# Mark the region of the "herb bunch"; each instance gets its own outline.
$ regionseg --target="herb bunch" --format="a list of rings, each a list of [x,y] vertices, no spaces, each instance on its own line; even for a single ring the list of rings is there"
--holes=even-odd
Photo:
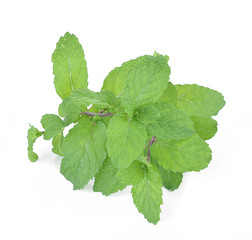
[[[213,118],[225,104],[224,98],[219,92],[196,84],[174,85],[169,81],[170,69],[168,63],[169,57],[155,52],[153,56],[147,55],[128,61],[112,70],[105,79],[100,92],[94,92],[88,89],[88,77],[86,63],[83,49],[75,35],[67,33],[59,39],[52,57],[55,89],[62,100],[58,110],[59,115],[45,114],[40,121],[45,131],[40,131],[31,124],[28,133],[28,156],[31,162],[37,161],[38,156],[33,150],[33,145],[36,139],[42,136],[46,140],[52,139],[52,151],[56,154],[62,156],[60,171],[65,178],[73,184],[73,189],[82,189],[91,179],[95,178],[93,190],[107,196],[121,190],[130,184],[134,204],[149,222],[156,224],[160,218],[162,199],[162,187],[172,191],[178,188],[182,180],[183,172],[194,171],[199,171],[207,167],[211,159],[211,150],[205,141],[213,137],[217,131],[217,122]],[[73,127],[66,135],[63,129],[73,123]]]

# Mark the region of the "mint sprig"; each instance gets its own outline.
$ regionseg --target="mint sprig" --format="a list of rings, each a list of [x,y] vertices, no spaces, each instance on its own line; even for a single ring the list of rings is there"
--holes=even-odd
[[[182,181],[184,171],[199,171],[207,167],[212,157],[212,152],[205,140],[212,138],[217,131],[217,122],[213,118],[225,104],[222,94],[206,87],[195,85],[173,85],[170,80],[170,68],[168,64],[169,57],[155,52],[153,56],[145,55],[126,62],[112,70],[105,79],[100,92],[95,92],[88,89],[88,77],[84,51],[75,35],[67,33],[59,39],[52,57],[55,89],[62,101],[59,107],[59,116],[52,114],[47,114],[42,117],[41,124],[45,131],[40,131],[31,124],[28,133],[28,157],[33,163],[39,158],[33,150],[33,145],[38,137],[43,136],[46,141],[52,139],[52,150],[55,154],[63,156],[60,171],[65,178],[73,184],[73,189],[82,189],[91,179],[96,178],[93,188],[94,192],[100,192],[106,196],[124,189],[127,185],[132,186],[132,192],[133,201],[139,211],[149,222],[156,224],[160,218],[162,199],[162,186],[171,191],[177,189]],[[64,129],[71,124],[75,125],[66,133]]]

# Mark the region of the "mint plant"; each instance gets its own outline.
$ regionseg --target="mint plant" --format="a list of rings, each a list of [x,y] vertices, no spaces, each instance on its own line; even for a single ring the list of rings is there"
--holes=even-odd
[[[169,57],[155,52],[153,56],[147,55],[128,61],[112,70],[105,79],[100,92],[94,92],[88,89],[88,80],[87,68],[83,49],[75,35],[67,33],[59,39],[52,57],[55,89],[62,100],[58,110],[58,115],[47,114],[42,117],[41,124],[45,131],[40,131],[31,124],[28,133],[28,158],[33,162],[37,161],[38,156],[33,150],[33,145],[37,138],[42,136],[46,140],[52,140],[53,152],[62,157],[60,171],[65,178],[73,184],[73,189],[82,189],[91,179],[95,178],[93,189],[96,192],[100,192],[106,196],[121,190],[130,184],[134,204],[149,222],[155,224],[159,221],[162,201],[162,187],[172,191],[178,188],[182,180],[184,172],[193,171],[199,171],[207,167],[211,159],[211,150],[205,141],[213,137],[217,131],[217,122],[213,118],[225,104],[222,94],[214,90],[194,84],[174,85],[169,81],[170,69],[168,63]],[[74,123],[73,127],[66,135],[64,128]]]

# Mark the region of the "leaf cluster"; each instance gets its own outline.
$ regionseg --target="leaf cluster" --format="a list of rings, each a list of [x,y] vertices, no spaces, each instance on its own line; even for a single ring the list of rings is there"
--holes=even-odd
[[[207,167],[212,157],[211,150],[205,140],[212,138],[217,131],[217,122],[213,118],[225,104],[223,96],[217,91],[196,84],[174,85],[170,80],[170,68],[168,64],[169,58],[155,52],[153,56],[145,55],[126,62],[112,70],[105,79],[100,92],[95,92],[88,89],[88,80],[87,68],[83,49],[75,35],[66,33],[58,42],[52,56],[55,90],[62,100],[57,115],[47,114],[42,117],[41,123],[44,130],[40,131],[32,125],[28,131],[28,157],[33,163],[39,158],[33,150],[33,145],[36,139],[41,136],[46,140],[52,139],[52,150],[55,154],[63,156],[60,171],[65,178],[72,183],[74,189],[82,189],[91,179],[95,178],[93,190],[107,196],[131,185],[133,201],[139,211],[150,222],[156,224],[160,218],[162,199],[162,187],[172,191],[178,188],[183,178],[183,173],[190,171],[199,171]],[[75,125],[66,134],[64,129],[71,124]]]

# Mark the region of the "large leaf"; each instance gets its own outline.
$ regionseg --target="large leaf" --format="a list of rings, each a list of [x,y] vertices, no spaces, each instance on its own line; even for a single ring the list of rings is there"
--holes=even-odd
[[[106,158],[102,166],[99,171],[95,176],[95,182],[93,188],[94,191],[96,192],[100,192],[105,195],[107,196],[120,190],[122,190],[128,185],[123,183],[122,183],[118,177],[117,176],[118,169],[117,169],[109,158]]]
[[[197,116],[208,117],[217,115],[219,111],[225,104],[224,98],[222,94],[214,90],[207,88],[208,87],[199,86],[195,84],[191,85],[187,84],[185,85],[175,85],[175,86],[177,90],[178,97],[177,102],[177,107],[186,113],[191,116],[193,115]]]
[[[206,142],[201,139],[197,134],[192,135],[194,136],[184,140],[157,140],[152,146],[150,150],[151,155],[156,162],[164,168],[176,172],[199,171],[207,167],[211,159],[211,150]]]
[[[124,114],[116,114],[110,121],[107,131],[108,139],[107,145],[108,153],[115,165],[119,168],[127,168],[131,163],[131,162],[135,160],[142,151],[146,142],[147,134],[145,127],[134,119],[130,120],[128,116]]]
[[[159,111],[160,115],[160,117],[153,122],[148,125],[147,126],[147,130],[150,136],[155,136],[161,139],[172,140],[179,140],[187,138],[194,134],[195,132],[192,120],[183,112],[172,105],[167,103],[158,103],[154,105]]]
[[[144,170],[145,172],[143,179],[140,182],[133,184],[132,191],[131,189],[134,204],[135,204],[139,212],[143,214],[146,219],[151,223],[155,224],[159,221],[160,217],[160,213],[161,211],[160,206],[163,202],[162,199],[162,185],[160,176],[158,172],[154,169],[150,167],[149,167]]]
[[[98,171],[104,160],[106,156],[106,129],[104,124],[100,121],[94,122],[86,118],[81,118],[79,123],[74,126],[69,132],[64,141],[63,146],[63,155],[64,157],[61,164],[61,172],[65,177],[68,180],[73,184],[74,189],[81,189],[87,184],[89,180],[93,178]]]
[[[55,86],[57,94],[63,99],[70,96],[72,90],[79,88],[86,88],[88,84],[87,80],[88,74],[87,76],[87,71],[86,62],[84,56],[84,52],[76,36],[67,32],[64,36],[60,38],[56,46],[56,48],[52,56],[53,68],[53,72],[55,76],[54,81]]]
[[[56,116],[58,115],[50,114],[46,114],[42,116],[41,123],[43,127],[45,130],[44,135],[44,139],[47,140],[48,140],[55,137],[60,134],[63,130],[64,126],[64,124],[60,117]]]
[[[153,103],[159,99],[163,92],[169,80],[170,69],[165,58],[161,55],[157,56],[150,56],[146,55],[131,61],[135,63],[133,68],[129,71],[125,79],[126,85],[124,91],[121,96],[122,105],[123,105],[128,113],[131,113],[134,109],[146,104]]]

